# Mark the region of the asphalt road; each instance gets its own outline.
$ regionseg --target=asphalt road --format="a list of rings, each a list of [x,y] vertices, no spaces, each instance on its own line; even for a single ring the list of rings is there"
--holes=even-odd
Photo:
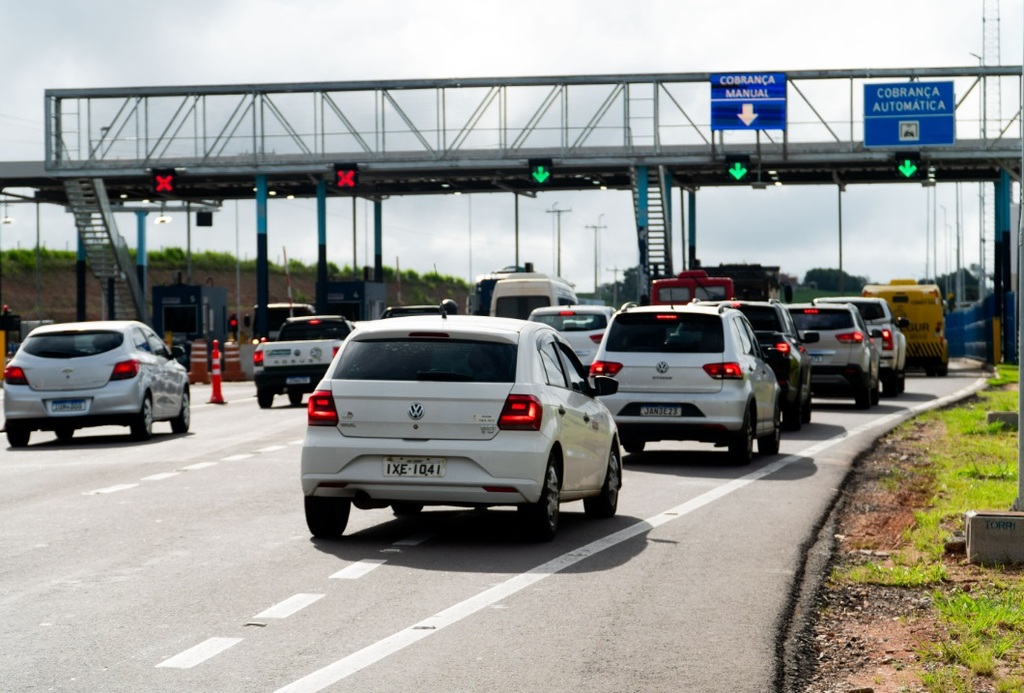
[[[389,510],[355,511],[342,541],[313,541],[304,524],[298,466],[306,412],[279,396],[273,409],[259,410],[252,383],[224,383],[225,405],[208,404],[210,387],[194,386],[192,430],[175,436],[167,423],[156,424],[152,441],[132,443],[125,428],[85,429],[67,444],[38,432],[27,449],[0,448],[0,691],[681,691],[761,693],[779,689],[780,646],[806,555],[856,453],[911,414],[963,396],[983,383],[980,371],[954,368],[947,378],[908,377],[906,392],[864,412],[844,400],[816,400],[812,423],[784,436],[780,455],[758,456],[750,467],[731,467],[720,450],[700,444],[657,444],[641,455],[627,455],[617,518],[587,520],[579,503],[564,505],[560,532],[552,544],[530,544],[520,533],[512,510],[427,509],[417,518],[395,518]]]

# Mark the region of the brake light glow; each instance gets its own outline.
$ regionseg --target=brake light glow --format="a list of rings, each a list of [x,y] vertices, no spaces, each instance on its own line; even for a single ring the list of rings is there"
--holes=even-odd
[[[319,325],[321,324],[321,320],[317,319],[313,319],[308,321],[309,326],[310,325]]]
[[[561,311],[557,314],[560,316],[574,316],[576,312],[572,311]]]
[[[337,426],[339,419],[333,396],[330,391],[321,390],[317,390],[309,396],[307,404],[307,424],[310,426]]]
[[[678,321],[679,316],[674,314],[656,314],[654,319],[659,320]]]
[[[804,314],[818,314],[819,310],[815,308],[804,308],[806,309],[801,309],[800,312]]]
[[[28,385],[28,381],[23,369],[17,366],[7,366],[4,370],[4,379],[7,384],[14,385]]]
[[[714,379],[724,380],[727,379],[743,379],[743,374],[740,364],[736,362],[717,362],[704,365],[703,368],[708,375]]]
[[[139,373],[140,365],[138,360],[131,359],[126,361],[119,362],[114,365],[111,375],[110,380],[127,380],[135,377]]]
[[[859,331],[852,332],[836,334],[836,338],[840,343],[847,344],[860,343],[864,341],[864,334]]]
[[[591,364],[589,375],[592,376],[602,375],[609,376],[615,376],[624,368],[622,363],[602,361],[596,361]]]
[[[332,358],[335,356],[340,349],[340,347],[336,346],[335,345],[332,349]]]
[[[784,341],[779,341],[773,345],[773,348],[780,353],[785,355],[790,353],[791,347],[789,343]]]
[[[894,345],[892,332],[888,329],[883,329],[882,332],[883,349],[889,351],[893,349]]]
[[[540,430],[542,421],[543,409],[540,401],[535,395],[525,395],[509,394],[505,402],[498,421],[498,429],[503,430]]]
[[[591,334],[589,337],[592,342],[598,345],[602,340],[604,332],[600,332],[602,333]]]
[[[253,360],[254,366],[263,366],[265,357],[264,351],[256,350],[253,355]]]

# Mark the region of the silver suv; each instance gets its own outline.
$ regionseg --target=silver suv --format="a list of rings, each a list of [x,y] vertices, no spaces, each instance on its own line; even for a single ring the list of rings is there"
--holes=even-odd
[[[614,315],[591,367],[590,374],[612,376],[619,382],[618,392],[601,398],[612,413],[619,428],[621,443],[628,453],[642,452],[647,441],[692,440],[728,447],[730,460],[741,465],[751,462],[755,437],[761,454],[777,454],[780,445],[780,389],[771,367],[767,364],[747,317],[733,307],[692,304],[684,306],[648,306],[624,308]]]
[[[880,297],[841,296],[842,297],[823,297],[814,299],[813,304],[818,305],[823,304],[848,303],[857,308],[865,323],[872,332],[876,329],[880,330],[880,378],[883,396],[896,396],[905,390],[905,368],[907,352],[906,336],[901,331],[911,324],[907,318],[894,316],[886,300]]]
[[[807,348],[812,358],[811,392],[815,397],[852,396],[858,408],[867,409],[879,402],[879,385],[880,353],[872,338],[882,336],[879,329],[869,330],[858,310],[850,303],[823,304],[794,304],[787,306],[800,332],[811,330],[819,333],[819,342]]]

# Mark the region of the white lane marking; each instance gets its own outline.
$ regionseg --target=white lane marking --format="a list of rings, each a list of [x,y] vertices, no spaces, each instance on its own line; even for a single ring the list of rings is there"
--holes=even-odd
[[[304,443],[304,439],[299,439],[290,442],[289,445],[301,445]]]
[[[384,559],[364,559],[345,568],[329,576],[330,579],[357,579],[362,577],[386,562]]]
[[[392,546],[415,546],[425,542],[435,536],[434,534],[426,533],[414,535],[395,542]]]
[[[179,471],[193,471],[215,466],[218,462],[200,462],[180,468]]]
[[[121,484],[82,493],[85,495],[107,494],[133,488],[140,484],[135,483],[130,484]]]
[[[191,668],[241,642],[242,638],[220,638],[214,637],[203,642],[156,665],[156,667],[187,669]]]
[[[258,453],[266,453],[273,452],[285,449],[288,446],[284,445],[272,445],[257,450]]]
[[[321,690],[373,664],[538,582],[600,552],[666,523],[685,516],[750,484],[814,453],[822,451],[840,443],[852,434],[875,428],[929,409],[941,407],[984,387],[985,379],[978,379],[974,384],[946,397],[913,406],[898,414],[887,416],[812,446],[796,454],[786,456],[754,472],[728,482],[688,501],[608,536],[571,551],[452,606],[422,621],[332,663],[280,689],[276,693],[309,693]]]
[[[281,619],[286,618],[317,601],[325,596],[324,594],[307,594],[299,593],[267,609],[253,618],[274,618]]]
[[[242,460],[247,459],[254,455],[251,453],[246,453],[242,454],[237,454],[225,457],[220,460],[226,462],[238,461]]]
[[[166,472],[156,474],[142,478],[141,481],[158,481],[173,477],[179,475],[179,472]]]

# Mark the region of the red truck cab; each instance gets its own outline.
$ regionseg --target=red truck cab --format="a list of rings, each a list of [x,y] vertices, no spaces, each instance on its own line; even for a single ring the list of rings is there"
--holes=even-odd
[[[686,270],[673,277],[654,280],[651,285],[651,303],[665,305],[669,304],[678,305],[689,303],[695,299],[704,300],[723,300],[731,298],[736,294],[733,280],[727,277],[711,277],[703,270]]]

